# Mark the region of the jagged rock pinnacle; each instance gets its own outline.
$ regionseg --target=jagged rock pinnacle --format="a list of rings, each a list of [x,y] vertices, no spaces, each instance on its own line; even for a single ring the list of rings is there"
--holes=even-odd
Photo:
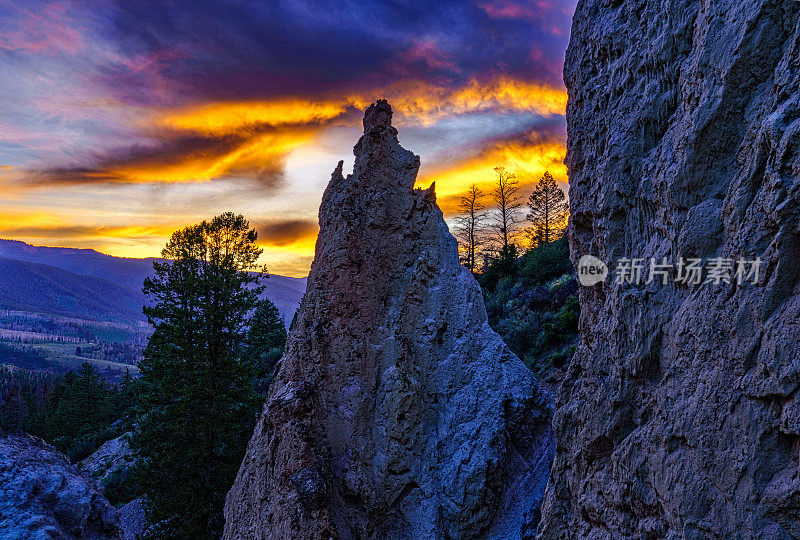
[[[549,407],[530,373],[489,326],[479,286],[469,271],[460,265],[457,245],[436,205],[432,190],[413,190],[420,159],[398,143],[388,103],[382,99],[366,110],[363,135],[355,148],[354,172],[343,179],[339,163],[323,196],[319,212],[320,233],[304,299],[288,337],[286,351],[236,481],[227,498],[225,539],[263,538],[519,538],[523,527],[530,529],[547,480],[550,446]]]

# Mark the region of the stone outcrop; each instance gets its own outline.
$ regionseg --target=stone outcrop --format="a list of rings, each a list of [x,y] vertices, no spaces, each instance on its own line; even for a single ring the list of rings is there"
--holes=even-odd
[[[800,536],[800,399],[800,80],[800,4],[794,1],[732,0],[649,2],[642,0],[579,0],[564,72],[568,90],[568,158],[572,217],[570,236],[573,262],[584,254],[594,254],[614,268],[621,257],[665,258],[674,263],[681,257],[763,259],[758,283],[649,284],[619,285],[613,280],[581,290],[581,342],[559,394],[554,422],[557,450],[539,532],[545,538],[795,538]]]
[[[97,480],[102,485],[113,475],[117,473],[123,472],[133,466],[136,460],[134,453],[130,446],[130,438],[131,434],[130,432],[105,442],[99,449],[80,463],[80,469],[86,475]]]
[[[107,501],[93,481],[87,479],[59,452],[39,439],[28,435],[0,435],[0,538],[28,539],[51,538],[101,540],[122,538],[117,511]]]
[[[225,508],[225,539],[427,538],[516,538],[533,534],[548,470],[551,444],[549,407],[529,371],[489,327],[479,287],[470,273],[460,265],[455,241],[448,231],[432,190],[413,190],[420,159],[399,145],[389,105],[381,100],[365,111],[364,134],[355,147],[354,173],[344,178],[340,161],[323,196],[319,214],[320,231],[307,288],[276,377]]]
[[[136,463],[137,459],[134,451],[129,444],[133,432],[128,432],[116,438],[107,441],[101,445],[99,449],[81,462],[79,467],[82,474],[95,480],[101,490],[105,491],[110,483],[127,481],[126,474]],[[125,540],[134,540],[145,533],[146,523],[143,496],[128,503],[118,507],[120,525]]]

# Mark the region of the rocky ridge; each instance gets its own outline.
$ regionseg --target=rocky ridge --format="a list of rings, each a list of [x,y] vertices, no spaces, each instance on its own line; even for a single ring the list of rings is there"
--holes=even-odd
[[[83,473],[95,479],[102,484],[116,473],[129,469],[135,464],[136,460],[134,453],[130,446],[130,438],[133,433],[129,432],[118,437],[105,442],[99,449],[80,463],[80,468]]]
[[[305,296],[289,336],[285,353],[235,483],[227,497],[225,538],[501,538],[531,536],[538,520],[538,507],[547,478],[551,446],[550,409],[528,369],[512,354],[488,324],[479,285],[459,261],[456,244],[435,201],[434,189],[413,190],[420,159],[399,145],[389,105],[381,100],[366,110],[363,135],[355,147],[354,174],[343,177],[341,161],[333,174],[320,206],[320,234]]]

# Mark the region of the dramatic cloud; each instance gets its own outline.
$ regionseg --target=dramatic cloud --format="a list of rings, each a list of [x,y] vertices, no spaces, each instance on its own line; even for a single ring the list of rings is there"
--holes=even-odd
[[[49,185],[116,182],[121,183],[162,183],[203,182],[223,177],[257,179],[266,189],[274,189],[280,186],[283,175],[283,162],[287,153],[304,143],[313,135],[309,132],[283,132],[238,134],[219,137],[206,137],[164,138],[151,148],[133,147],[110,152],[107,156],[95,157],[95,162],[87,166],[63,167],[29,172],[28,182]]]
[[[417,187],[425,187],[435,181],[438,201],[446,215],[454,215],[457,211],[458,202],[466,187],[475,183],[487,196],[485,203],[490,203],[489,195],[493,188],[496,175],[494,167],[503,166],[517,177],[521,195],[527,195],[547,170],[566,187],[567,176],[566,167],[563,162],[566,151],[562,136],[547,129],[521,134],[505,139],[488,142],[468,156],[449,164],[444,164],[424,170],[417,182]]]
[[[254,224],[259,234],[259,243],[262,245],[276,247],[298,246],[299,245],[305,248],[311,246],[312,250],[318,230],[317,221],[296,219],[289,219],[287,220],[277,220],[258,223]]]
[[[0,186],[7,199],[0,202],[0,214],[15,205],[37,220],[10,222],[0,215],[0,234],[22,239],[41,238],[128,255],[156,255],[169,234],[168,227],[186,225],[226,210],[240,211],[259,225],[266,262],[298,276],[306,270],[313,253],[316,209],[326,179],[338,159],[351,159],[351,149],[360,131],[361,111],[377,98],[389,98],[404,143],[423,157],[422,183],[436,180],[440,200],[449,213],[460,192],[471,182],[487,184],[496,164],[515,170],[527,190],[545,169],[564,181],[563,136],[551,127],[562,126],[567,95],[560,76],[574,0],[443,0],[434,3],[358,0],[336,5],[320,0],[282,0],[255,2],[200,0],[193,3],[115,0],[0,2],[0,90],[9,106],[0,108]],[[113,221],[124,210],[125,220]]]
[[[341,103],[293,99],[281,99],[272,101],[217,102],[165,113],[157,121],[165,127],[213,136],[228,135],[247,128],[255,129],[265,126],[287,126],[319,123],[342,115],[346,110],[346,103]]]
[[[298,87],[314,94],[363,86],[377,86],[393,82],[399,77],[450,84],[463,84],[477,73],[524,73],[527,78],[560,85],[561,74],[531,59],[530,50],[538,48],[554,59],[563,56],[565,38],[554,39],[549,30],[552,26],[568,29],[572,6],[516,1],[516,11],[535,14],[535,22],[496,17],[501,13],[512,14],[511,4],[493,9],[484,2],[445,0],[434,2],[355,1],[337,5],[319,0],[255,2],[202,1],[185,4],[141,0],[137,2],[120,2],[110,13],[109,38],[114,40],[126,56],[148,56],[161,51],[182,51],[166,68],[159,66],[160,81],[178,88],[191,87],[193,94],[211,100],[297,94]],[[111,71],[108,80],[119,81],[120,72]],[[116,87],[123,92],[132,84]]]

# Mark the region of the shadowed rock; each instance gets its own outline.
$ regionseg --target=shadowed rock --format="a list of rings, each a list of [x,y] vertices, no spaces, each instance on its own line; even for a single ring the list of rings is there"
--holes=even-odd
[[[381,100],[366,110],[363,135],[355,147],[354,173],[344,178],[340,161],[323,196],[319,214],[320,232],[306,292],[268,399],[225,507],[225,539],[282,538],[517,538],[534,530],[550,457],[549,407],[529,371],[489,327],[478,283],[459,262],[457,247],[436,204],[434,189],[413,190],[420,159],[399,145],[389,105]]]
[[[127,470],[134,466],[136,460],[135,455],[130,446],[130,441],[131,433],[129,432],[110,440],[102,445],[92,454],[83,460],[80,464],[81,471],[86,475],[98,481],[101,485],[114,475]]]

